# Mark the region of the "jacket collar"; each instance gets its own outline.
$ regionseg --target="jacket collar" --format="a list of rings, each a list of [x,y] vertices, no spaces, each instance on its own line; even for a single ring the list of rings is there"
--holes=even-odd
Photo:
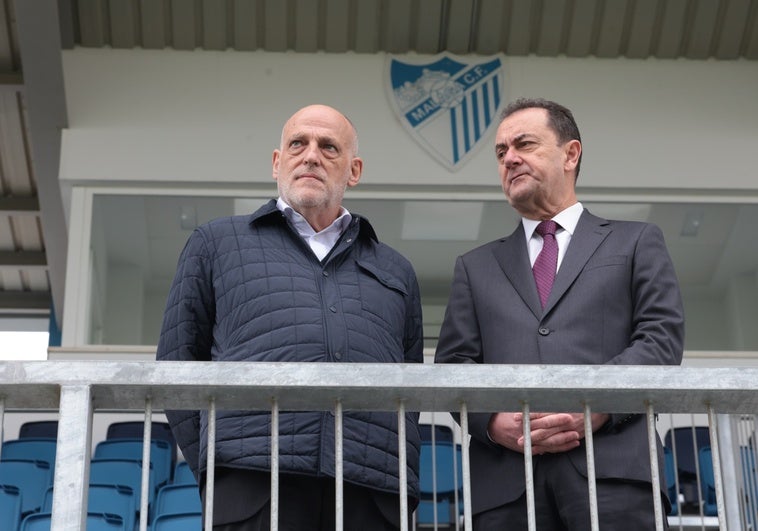
[[[267,222],[274,223],[278,221],[287,225],[288,222],[285,216],[277,207],[276,199],[271,199],[256,211],[250,215],[249,220],[250,225]],[[375,231],[367,218],[355,213],[351,212],[352,220],[345,233],[357,231],[357,238],[366,238],[377,242],[379,241]]]

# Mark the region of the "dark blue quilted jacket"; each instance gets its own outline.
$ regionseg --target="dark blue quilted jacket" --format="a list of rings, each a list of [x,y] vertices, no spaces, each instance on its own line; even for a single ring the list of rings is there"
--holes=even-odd
[[[330,254],[321,263],[279,210],[273,200],[251,215],[220,218],[197,228],[189,238],[182,253],[168,300],[157,351],[157,360],[269,361],[330,362],[423,362],[421,309],[417,279],[410,263],[396,251],[379,242],[367,219],[353,215],[353,220]],[[343,462],[345,481],[389,492],[399,492],[398,469],[397,415],[393,413],[351,412],[344,413]],[[329,412],[281,413],[280,418],[280,472],[334,476],[334,416]],[[265,470],[270,468],[270,414],[246,411],[218,411],[215,465]],[[207,418],[204,411],[171,411],[166,413],[186,460],[197,474],[203,472],[206,461]],[[408,495],[418,497],[419,439],[415,413],[407,414]]]

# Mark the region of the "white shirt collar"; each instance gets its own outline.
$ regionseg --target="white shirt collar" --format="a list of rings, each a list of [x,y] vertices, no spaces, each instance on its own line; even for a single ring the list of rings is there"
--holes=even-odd
[[[584,209],[582,203],[578,202],[565,209],[551,219],[555,221],[559,224],[562,229],[567,231],[572,237],[582,213]],[[531,239],[534,232],[541,220],[535,220],[522,218],[522,223],[527,241]]]

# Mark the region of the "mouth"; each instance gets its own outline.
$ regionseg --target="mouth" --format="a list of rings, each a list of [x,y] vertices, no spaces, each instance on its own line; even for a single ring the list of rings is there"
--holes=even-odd
[[[324,179],[320,176],[314,173],[307,172],[296,176],[295,180],[315,180],[321,182],[323,182]]]
[[[508,179],[508,183],[511,184],[523,178],[528,176],[528,174],[524,172],[516,174]]]

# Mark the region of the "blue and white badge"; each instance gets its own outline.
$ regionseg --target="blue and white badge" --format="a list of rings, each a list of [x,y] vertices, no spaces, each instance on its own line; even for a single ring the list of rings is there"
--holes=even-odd
[[[388,90],[392,104],[402,124],[418,142],[451,171],[456,171],[468,160],[481,140],[485,138],[491,127],[499,122],[498,115],[504,102],[504,77],[502,56],[480,57],[462,57],[444,53],[435,56],[430,63],[427,57],[424,62],[408,62],[408,57],[404,56],[403,61],[390,57],[388,64]]]

